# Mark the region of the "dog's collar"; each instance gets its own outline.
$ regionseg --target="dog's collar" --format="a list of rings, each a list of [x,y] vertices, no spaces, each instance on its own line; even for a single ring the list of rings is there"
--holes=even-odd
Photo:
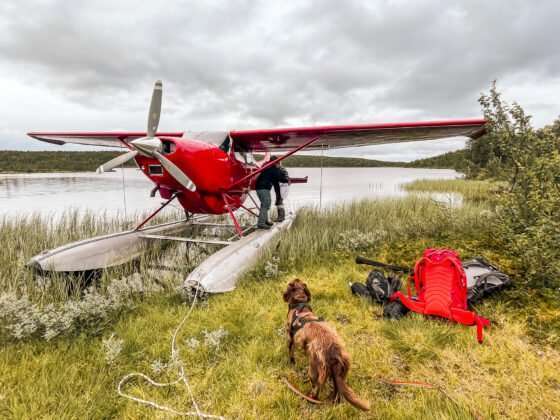
[[[290,336],[293,338],[297,332],[305,326],[305,324],[315,322],[323,322],[325,318],[321,317],[314,319],[302,318],[310,313],[306,313],[301,316],[299,312],[306,307],[312,314],[312,310],[309,304],[304,302],[294,304],[290,304],[289,306],[290,310],[295,309],[293,313],[292,319],[290,325]]]
[[[324,322],[324,318],[322,317],[315,319],[300,318],[297,314],[292,321],[290,327],[290,336],[293,338],[297,332],[305,326],[305,324],[309,323],[318,322]]]
[[[311,307],[310,306],[307,302],[301,302],[299,303],[293,303],[289,304],[289,308],[290,310],[293,309],[300,310],[306,308],[307,308],[312,311]]]

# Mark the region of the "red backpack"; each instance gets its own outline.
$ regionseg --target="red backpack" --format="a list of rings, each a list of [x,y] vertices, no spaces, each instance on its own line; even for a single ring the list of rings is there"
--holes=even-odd
[[[397,290],[390,298],[391,302],[399,298],[403,305],[412,311],[426,315],[432,315],[446,318],[461,324],[477,326],[477,339],[480,344],[483,340],[483,327],[490,326],[490,321],[467,309],[467,287],[466,276],[459,257],[455,251],[446,249],[426,249],[421,259],[417,261],[414,270],[414,280],[417,297],[412,297],[410,289],[410,281],[408,287],[408,297]]]

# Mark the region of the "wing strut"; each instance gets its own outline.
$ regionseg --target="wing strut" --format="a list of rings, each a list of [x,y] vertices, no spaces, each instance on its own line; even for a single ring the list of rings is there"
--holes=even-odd
[[[264,171],[266,169],[270,167],[301,150],[310,145],[320,138],[320,136],[316,136],[296,148],[274,160],[265,164],[258,169],[251,173],[241,178],[230,185],[226,190],[230,190],[235,187],[241,184]]]

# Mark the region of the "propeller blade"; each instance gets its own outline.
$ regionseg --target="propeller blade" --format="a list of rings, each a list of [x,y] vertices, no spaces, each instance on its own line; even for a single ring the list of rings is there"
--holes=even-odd
[[[158,127],[160,118],[162,99],[162,81],[158,79],[155,83],[151,100],[149,111],[147,131],[147,137],[154,137]]]
[[[161,150],[161,142],[158,138],[154,137],[143,137],[137,139],[130,142],[129,145],[142,154],[146,156],[153,156],[153,151]]]
[[[130,151],[121,155],[120,155],[113,159],[103,164],[96,169],[96,173],[100,174],[104,172],[108,172],[112,170],[116,167],[120,166],[125,163],[134,158],[138,153],[138,151]]]
[[[171,176],[187,189],[191,191],[196,191],[196,186],[190,179],[182,170],[169,160],[157,151],[153,151],[153,156],[158,160]]]

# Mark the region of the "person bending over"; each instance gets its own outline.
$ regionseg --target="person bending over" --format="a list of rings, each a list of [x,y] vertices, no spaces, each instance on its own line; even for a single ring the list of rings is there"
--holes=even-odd
[[[279,183],[285,178],[282,172],[279,168],[277,164],[276,164],[269,167],[259,174],[256,180],[255,188],[260,202],[260,212],[259,212],[257,228],[260,229],[270,229],[273,223],[269,221],[268,215],[271,205],[271,191],[272,187],[279,188]],[[275,157],[271,157],[269,163],[277,159]]]
[[[281,222],[285,220],[285,215],[284,200],[286,200],[289,190],[290,180],[288,172],[280,160],[276,165],[281,174],[281,176],[278,183],[273,184],[275,192],[276,199],[275,204],[277,208],[277,222]]]

